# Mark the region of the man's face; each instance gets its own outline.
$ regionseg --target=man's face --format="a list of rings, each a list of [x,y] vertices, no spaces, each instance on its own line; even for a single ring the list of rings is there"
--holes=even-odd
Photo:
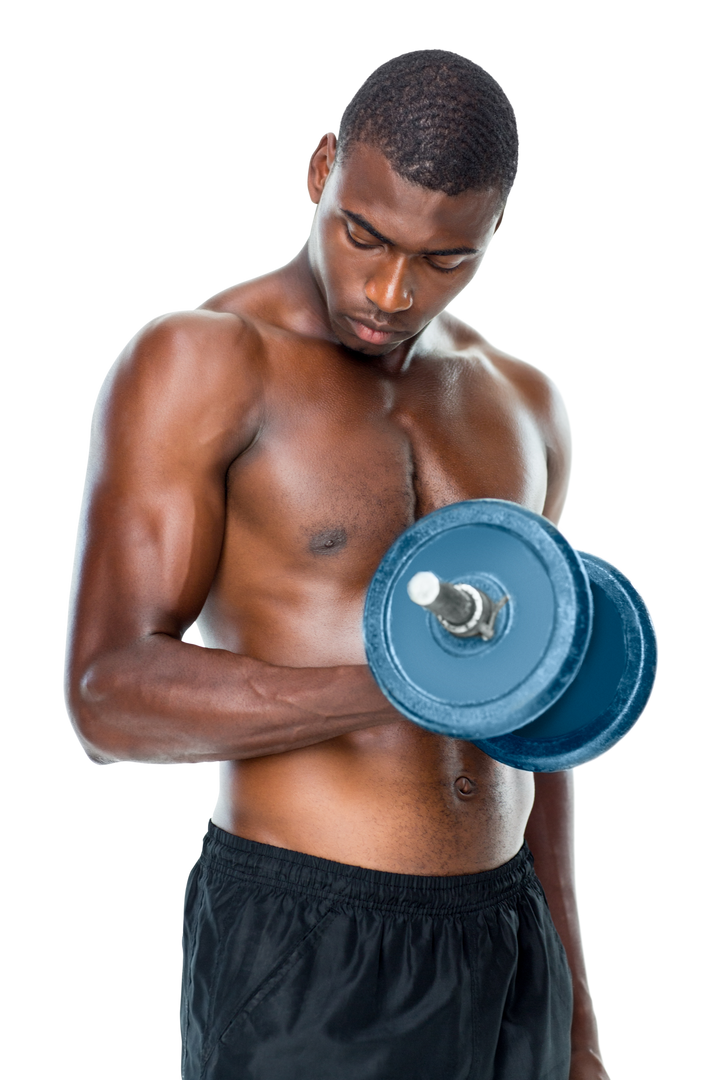
[[[474,191],[453,197],[412,184],[396,173],[380,150],[366,144],[358,144],[340,161],[335,162],[334,136],[324,138],[310,163],[309,190],[318,207],[310,242],[310,256],[313,273],[325,300],[332,330],[344,346],[372,357],[387,354],[417,334],[465,287],[474,275],[502,216],[503,201],[496,190]]]

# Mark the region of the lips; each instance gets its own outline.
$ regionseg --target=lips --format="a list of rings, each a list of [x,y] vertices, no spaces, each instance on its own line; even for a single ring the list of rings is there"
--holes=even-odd
[[[376,329],[371,325],[357,320],[347,316],[347,320],[350,325],[355,336],[366,343],[373,344],[386,344],[394,339],[400,340],[404,335],[394,330],[384,330]]]

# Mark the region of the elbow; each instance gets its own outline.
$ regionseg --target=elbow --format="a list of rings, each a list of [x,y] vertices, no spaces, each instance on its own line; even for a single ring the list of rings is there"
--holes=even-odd
[[[101,676],[96,665],[91,663],[84,671],[78,672],[69,671],[66,683],[66,706],[72,724],[79,741],[90,760],[96,764],[107,764],[122,760],[112,735],[112,726],[109,721],[113,708],[113,699],[112,688],[107,684],[108,680]]]

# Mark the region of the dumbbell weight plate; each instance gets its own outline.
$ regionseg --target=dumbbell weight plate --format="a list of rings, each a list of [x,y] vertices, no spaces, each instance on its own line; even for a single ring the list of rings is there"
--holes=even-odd
[[[592,634],[584,661],[571,685],[555,703],[537,719],[510,734],[475,743],[488,755],[505,764],[524,770],[551,772],[574,767],[595,758],[616,744],[635,723],[649,698],[656,670],[656,641],[651,621],[642,599],[627,579],[611,565],[591,555],[580,553],[588,573],[593,594],[594,610]]]
[[[496,737],[532,720],[552,705],[568,687],[582,663],[589,638],[592,618],[592,596],[582,560],[553,525],[544,518],[511,502],[486,499],[452,504],[421,519],[400,536],[386,554],[371,583],[366,602],[363,628],[368,663],[382,690],[399,711],[430,731],[472,740]],[[420,570],[431,570],[445,581],[473,585],[498,602],[506,593],[511,598],[498,615],[494,639],[457,638],[441,627],[435,616],[413,604],[406,591],[410,578]]]

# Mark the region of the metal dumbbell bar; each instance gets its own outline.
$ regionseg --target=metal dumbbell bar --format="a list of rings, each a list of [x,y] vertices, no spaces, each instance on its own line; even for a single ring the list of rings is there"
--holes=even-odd
[[[433,572],[421,571],[408,582],[408,594],[413,602],[432,612],[447,631],[457,637],[468,637],[479,636],[486,640],[493,640],[495,623],[499,612],[510,597],[506,595],[496,603],[485,592],[465,583],[455,585],[442,581]]]

